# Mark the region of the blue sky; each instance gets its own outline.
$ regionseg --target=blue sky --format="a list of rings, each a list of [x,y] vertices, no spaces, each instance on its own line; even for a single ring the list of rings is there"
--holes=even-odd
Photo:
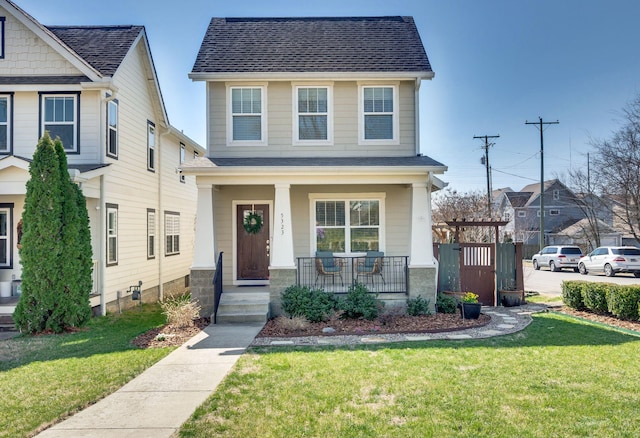
[[[508,186],[516,190],[540,180],[539,135],[537,128],[524,124],[542,119],[561,123],[546,127],[544,141],[545,179],[566,175],[569,169],[585,168],[590,138],[607,138],[619,124],[620,111],[640,90],[640,59],[638,55],[640,2],[633,0],[441,0],[367,0],[304,2],[298,0],[254,1],[184,0],[180,2],[160,0],[111,0],[104,2],[81,0],[15,0],[18,5],[44,24],[140,24],[146,27],[170,122],[205,147],[205,85],[188,78],[210,17],[283,16],[335,16],[410,15],[414,17],[435,73],[435,78],[421,85],[421,152],[449,166],[449,171],[441,178],[458,191],[486,190],[486,169],[480,162],[483,142],[473,136],[500,134],[489,152],[493,189]]]

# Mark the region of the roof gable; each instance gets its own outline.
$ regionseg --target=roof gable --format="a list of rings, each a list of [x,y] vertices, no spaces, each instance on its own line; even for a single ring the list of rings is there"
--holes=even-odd
[[[267,73],[338,72],[408,72],[430,76],[433,72],[412,17],[393,16],[389,17],[260,18],[213,18],[209,24],[191,74],[222,73]]]

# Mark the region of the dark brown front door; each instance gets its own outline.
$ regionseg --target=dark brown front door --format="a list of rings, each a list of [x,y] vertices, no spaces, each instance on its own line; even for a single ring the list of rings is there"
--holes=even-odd
[[[245,204],[237,206],[237,280],[267,280],[269,273],[268,269],[269,263],[269,204]],[[262,227],[257,233],[250,233],[246,231],[244,225],[245,217],[254,212],[262,218]]]

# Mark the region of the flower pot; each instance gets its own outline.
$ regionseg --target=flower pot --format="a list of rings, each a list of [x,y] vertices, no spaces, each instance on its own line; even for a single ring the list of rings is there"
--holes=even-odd
[[[524,303],[524,294],[522,290],[499,290],[499,301],[504,307],[508,307],[519,306]]]
[[[471,303],[461,302],[461,314],[463,319],[478,319],[481,311],[481,303]]]

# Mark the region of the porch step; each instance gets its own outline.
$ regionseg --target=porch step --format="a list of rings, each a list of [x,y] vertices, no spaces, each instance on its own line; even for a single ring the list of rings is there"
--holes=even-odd
[[[13,318],[11,314],[2,313],[1,315],[0,313],[0,331],[11,331],[16,330]]]
[[[229,291],[222,294],[217,313],[217,323],[240,323],[261,322],[266,323],[269,317],[269,301],[270,297],[268,292],[255,292]]]

